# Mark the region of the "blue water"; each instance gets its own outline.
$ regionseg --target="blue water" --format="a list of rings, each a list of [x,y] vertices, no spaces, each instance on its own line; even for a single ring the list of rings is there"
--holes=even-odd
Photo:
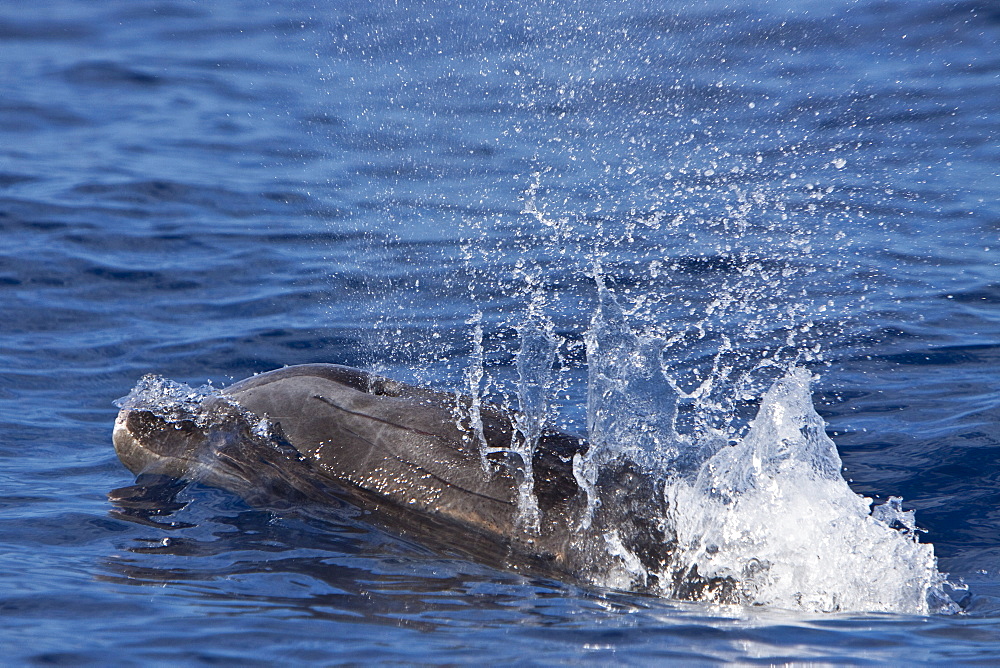
[[[4,663],[478,662],[827,661],[1000,661],[1000,97],[1000,13],[988,3],[859,1],[732,3],[542,2],[334,4],[318,2],[42,2],[0,8],[0,532],[0,650]],[[855,492],[874,498],[902,495],[951,580],[968,584],[970,596],[961,615],[820,614],[688,604],[522,576],[429,549],[358,519],[256,509],[224,492],[193,484],[146,524],[121,516],[107,494],[134,481],[111,450],[114,402],[148,371],[196,385],[228,382],[287,364],[323,361],[361,366],[406,380],[462,390],[481,356],[493,400],[515,403],[517,332],[538,313],[559,335],[557,424],[580,433],[587,427],[586,340],[601,280],[613,292],[642,340],[682,335],[662,355],[663,372],[688,391],[728,364],[746,397],[721,380],[691,412],[738,437],[775,369],[797,362],[820,376],[813,393]]]

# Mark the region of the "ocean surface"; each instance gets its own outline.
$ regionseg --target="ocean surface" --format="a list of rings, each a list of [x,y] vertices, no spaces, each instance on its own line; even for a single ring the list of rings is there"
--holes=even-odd
[[[990,2],[859,0],[728,2],[541,1],[357,3],[39,0],[0,8],[0,664],[88,665],[336,663],[645,664],[656,662],[1000,663],[1000,10]],[[814,605],[805,590],[745,607],[686,602],[496,569],[357,517],[251,507],[232,494],[193,483],[146,513],[128,513],[108,494],[135,481],[112,451],[115,404],[147,373],[215,388],[263,371],[308,361],[346,364],[528,410],[524,369],[547,381],[542,418],[615,451],[641,445],[646,458],[659,456],[646,437],[667,405],[677,434],[747,443],[760,406],[773,382],[800,368],[814,375],[810,397],[837,449],[850,490],[879,504],[901,496],[948,581],[955,607],[914,612]],[[824,500],[800,480],[773,478],[774,493],[807,510],[786,533],[822,522]],[[837,540],[892,567],[896,558],[849,530]],[[849,585],[862,594],[888,581],[878,567]],[[555,346],[551,357],[530,355],[520,342],[540,335]],[[743,509],[746,526],[771,527],[786,511],[762,519]],[[818,568],[779,550],[794,574]]]

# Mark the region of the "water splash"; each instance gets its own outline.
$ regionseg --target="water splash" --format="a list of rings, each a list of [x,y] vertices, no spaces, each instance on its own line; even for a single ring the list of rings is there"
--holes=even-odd
[[[766,393],[748,433],[736,444],[722,449],[705,461],[693,481],[678,480],[666,488],[679,547],[673,561],[676,568],[695,567],[705,577],[728,577],[736,581],[740,602],[821,612],[848,611],[888,611],[921,614],[956,610],[945,601],[932,545],[918,543],[913,533],[912,514],[905,515],[910,531],[898,531],[891,526],[892,511],[870,509],[871,500],[855,494],[841,475],[841,460],[810,400],[810,373],[798,367],[776,382]]]
[[[674,595],[694,577],[729,583],[725,588],[705,588],[700,600],[768,606],[814,612],[881,611],[915,614],[958,612],[946,592],[947,578],[938,571],[933,545],[919,543],[913,511],[903,511],[898,497],[872,509],[871,500],[853,493],[841,473],[841,459],[812,403],[810,389],[814,376],[789,356],[782,365],[772,359],[765,362],[783,373],[761,393],[756,416],[742,429],[716,418],[721,407],[733,407],[737,399],[698,402],[711,394],[719,398],[727,389],[745,399],[760,365],[744,358],[744,367],[713,365],[695,390],[686,392],[670,373],[671,338],[637,333],[596,266],[594,275],[599,301],[584,337],[588,361],[587,418],[588,454],[575,457],[574,471],[581,487],[588,492],[588,508],[578,532],[585,536],[602,500],[597,483],[602,471],[625,458],[662,485],[667,510],[660,519],[673,540],[660,546],[669,563],[661,573],[648,572],[611,527],[598,527],[604,537],[590,546],[617,565],[594,581],[605,586],[645,589],[647,581],[661,582],[660,593]],[[545,412],[537,394],[545,385],[552,353],[542,354],[528,318],[518,368],[522,374],[534,364],[534,400],[522,402],[521,409]],[[684,423],[695,428],[680,429],[678,407],[686,402],[694,414]]]
[[[202,402],[209,397],[218,396],[218,390],[209,383],[197,388],[153,374],[147,374],[141,378],[129,394],[113,402],[118,409],[147,410],[173,422],[185,420],[203,420]]]
[[[560,340],[554,335],[552,322],[542,314],[540,297],[532,302],[535,307],[529,310],[528,317],[518,330],[521,346],[517,359],[518,383],[517,392],[520,411],[516,414],[515,426],[522,438],[513,445],[513,451],[520,455],[523,465],[523,476],[518,486],[520,519],[530,531],[538,531],[540,518],[538,506],[534,494],[534,480],[533,461],[535,448],[549,417],[549,400],[552,384],[552,367]]]

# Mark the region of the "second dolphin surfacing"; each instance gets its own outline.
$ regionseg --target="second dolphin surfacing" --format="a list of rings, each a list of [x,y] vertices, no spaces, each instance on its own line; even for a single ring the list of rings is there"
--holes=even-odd
[[[112,435],[119,458],[134,474],[159,474],[228,489],[256,505],[349,502],[374,513],[376,520],[398,530],[495,564],[591,583],[606,584],[685,599],[728,600],[732,588],[730,580],[706,580],[693,571],[674,571],[670,566],[675,541],[664,520],[666,513],[662,484],[624,460],[603,466],[592,491],[580,487],[573,470],[573,460],[589,449],[583,440],[554,431],[543,431],[532,455],[533,491],[540,512],[537,527],[527,527],[518,509],[518,487],[524,478],[525,463],[514,447],[521,437],[512,414],[496,406],[481,406],[482,436],[488,456],[481,455],[479,436],[469,423],[471,399],[411,386],[349,367],[309,363],[254,376],[178,409],[135,398],[139,389],[124,401]]]

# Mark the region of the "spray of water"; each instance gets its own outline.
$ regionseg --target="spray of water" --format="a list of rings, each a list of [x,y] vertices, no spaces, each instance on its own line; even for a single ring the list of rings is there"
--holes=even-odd
[[[957,609],[945,593],[946,578],[938,572],[932,545],[919,543],[912,512],[903,513],[898,498],[879,506],[853,492],[843,477],[840,457],[811,401],[812,369],[823,363],[823,336],[836,335],[834,305],[825,277],[831,251],[815,252],[819,233],[785,218],[765,229],[767,253],[760,252],[759,219],[774,208],[775,197],[724,188],[735,204],[714,222],[646,212],[617,220],[548,213],[541,173],[535,173],[525,193],[523,212],[542,232],[525,240],[515,271],[525,307],[516,328],[521,344],[515,356],[521,455],[527,462],[544,422],[554,419],[555,394],[582,381],[571,365],[560,365],[559,351],[571,346],[575,334],[566,314],[581,305],[563,293],[568,270],[585,275],[593,290],[589,317],[578,330],[585,354],[585,430],[590,449],[573,462],[577,482],[588,492],[588,507],[576,532],[587,533],[602,501],[597,486],[602,472],[624,459],[662,486],[666,511],[661,518],[672,543],[661,547],[669,557],[662,573],[651,573],[611,528],[589,547],[615,566],[593,578],[601,585],[628,588],[658,581],[665,596],[679,573],[734,583],[724,600],[819,612],[841,611],[948,612]],[[474,392],[492,384],[502,385],[484,366],[482,318],[475,322],[468,388]],[[684,231],[700,235],[701,253],[687,256],[663,249],[666,241],[684,236]],[[538,508],[525,485],[520,498],[526,527],[537,526]],[[541,260],[523,260],[533,256],[568,258],[554,270]],[[702,598],[715,601],[721,590],[705,588]],[[559,334],[552,322],[564,321]]]
[[[673,573],[692,573],[736,583],[725,600],[817,612],[850,611],[887,611],[920,614],[958,610],[945,593],[946,577],[937,571],[933,545],[918,543],[912,512],[902,512],[899,498],[871,509],[871,500],[854,494],[841,474],[841,459],[811,401],[812,374],[791,360],[759,399],[756,415],[742,430],[717,415],[736,401],[702,402],[698,399],[727,390],[746,394],[759,365],[745,365],[741,371],[717,362],[727,351],[718,351],[708,374],[693,391],[682,391],[680,379],[669,376],[671,366],[665,359],[677,343],[669,338],[636,333],[597,266],[593,272],[599,300],[585,335],[587,358],[587,433],[591,450],[573,462],[579,484],[590,493],[590,506],[579,531],[585,533],[599,501],[595,485],[603,467],[625,458],[662,484],[667,511],[661,519],[675,540],[661,549],[671,552],[664,573],[648,573],[611,528],[590,547],[616,559],[617,567],[594,579],[601,585],[621,587],[642,586],[654,574],[659,582],[670,583]],[[527,448],[531,447],[547,412],[544,392],[554,385],[552,363],[558,342],[537,311],[530,312],[522,329],[522,349],[518,357],[520,410],[534,412],[519,419]],[[677,411],[687,402],[695,414],[682,430]],[[537,518],[537,507],[522,494],[523,514],[530,520]],[[719,591],[706,588],[703,599],[713,601]]]

